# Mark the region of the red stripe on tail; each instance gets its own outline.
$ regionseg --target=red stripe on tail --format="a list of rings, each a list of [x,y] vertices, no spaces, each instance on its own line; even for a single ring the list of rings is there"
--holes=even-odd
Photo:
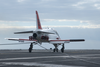
[[[39,18],[38,13],[36,10],[37,21],[37,25],[38,27],[36,28],[41,29],[42,29]]]

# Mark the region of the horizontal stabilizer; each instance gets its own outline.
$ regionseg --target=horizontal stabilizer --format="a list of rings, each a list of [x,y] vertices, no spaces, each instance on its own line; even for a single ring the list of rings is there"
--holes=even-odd
[[[16,32],[13,34],[18,34],[29,33],[33,33],[33,31],[24,31],[22,32]]]
[[[13,33],[15,34],[19,34],[30,33],[35,33],[33,32],[42,33],[51,34],[55,34],[47,31],[43,31],[41,30],[39,31],[29,31],[17,32]]]

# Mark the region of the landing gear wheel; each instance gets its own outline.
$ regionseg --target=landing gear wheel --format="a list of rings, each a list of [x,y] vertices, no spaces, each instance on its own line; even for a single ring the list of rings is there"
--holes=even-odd
[[[53,49],[53,52],[55,52],[55,49]]]
[[[64,49],[62,47],[61,52],[64,53]]]
[[[64,53],[64,45],[63,43],[61,50],[62,53]]]
[[[29,49],[29,53],[31,53],[32,52],[33,44],[34,43],[31,43]]]
[[[29,53],[33,52],[32,51],[31,47],[30,49],[29,47]]]
[[[58,49],[53,49],[53,52],[58,52]]]
[[[58,49],[56,49],[56,52],[58,52]]]

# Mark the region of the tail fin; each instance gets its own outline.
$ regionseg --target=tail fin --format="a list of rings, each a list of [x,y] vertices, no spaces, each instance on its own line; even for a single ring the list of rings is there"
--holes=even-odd
[[[36,25],[37,23],[37,29],[42,29],[41,24],[39,18],[37,10],[36,12],[36,19],[37,17],[36,21],[37,19]]]

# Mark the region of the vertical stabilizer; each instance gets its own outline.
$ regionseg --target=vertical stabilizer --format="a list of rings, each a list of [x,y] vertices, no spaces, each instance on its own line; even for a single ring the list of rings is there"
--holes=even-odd
[[[38,29],[42,29],[41,24],[39,18],[38,12],[36,10],[36,17],[37,23],[36,21],[37,26],[36,24],[37,28]]]

